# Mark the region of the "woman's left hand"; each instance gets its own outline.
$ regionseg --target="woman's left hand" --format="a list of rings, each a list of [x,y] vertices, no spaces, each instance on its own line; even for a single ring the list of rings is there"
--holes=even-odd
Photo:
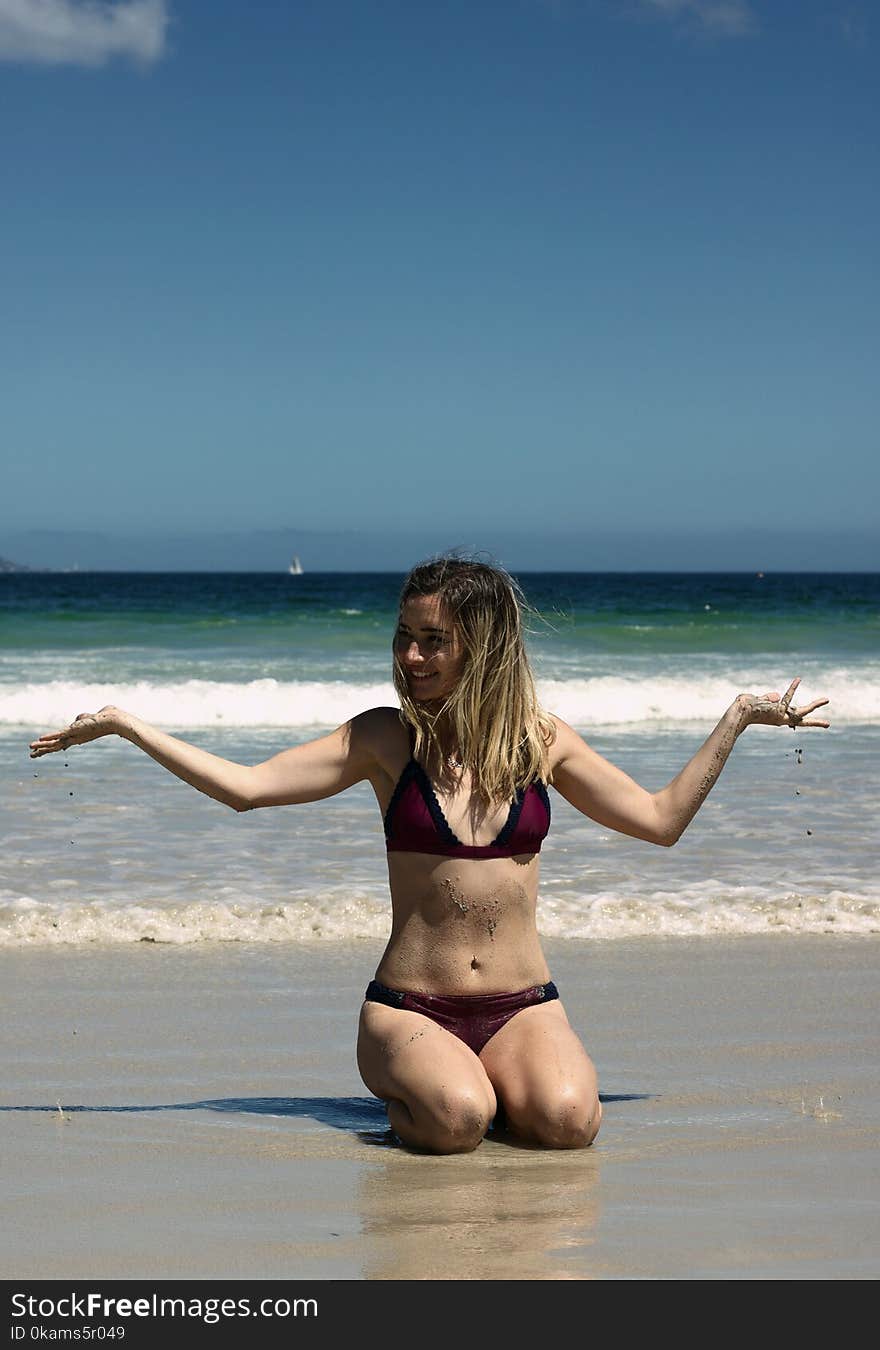
[[[794,729],[806,727],[828,728],[831,724],[823,719],[810,719],[810,714],[830,701],[826,698],[820,698],[801,706],[795,706],[791,700],[800,682],[800,678],[794,678],[783,696],[774,690],[761,696],[742,694],[738,696],[737,702],[743,713],[746,725],[754,723],[778,726],[788,726]]]

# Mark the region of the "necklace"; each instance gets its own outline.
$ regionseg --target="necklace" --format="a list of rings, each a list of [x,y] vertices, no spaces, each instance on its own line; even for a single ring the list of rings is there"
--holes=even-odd
[[[462,759],[460,758],[458,754],[453,752],[446,756],[446,762],[448,767],[455,770],[459,770],[464,767]]]

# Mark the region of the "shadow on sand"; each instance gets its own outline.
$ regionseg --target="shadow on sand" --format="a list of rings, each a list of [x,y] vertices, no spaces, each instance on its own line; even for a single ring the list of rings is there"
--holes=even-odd
[[[58,1102],[54,1105],[14,1105],[0,1106],[0,1112],[37,1112],[65,1116],[81,1113],[143,1113],[173,1111],[208,1111],[281,1117],[309,1117],[321,1124],[340,1130],[357,1133],[365,1142],[383,1143],[395,1138],[388,1129],[384,1102],[371,1097],[233,1097],[227,1098],[156,1104],[102,1105],[77,1105]],[[630,1093],[626,1094],[601,1094],[602,1103],[648,1100],[654,1094]]]

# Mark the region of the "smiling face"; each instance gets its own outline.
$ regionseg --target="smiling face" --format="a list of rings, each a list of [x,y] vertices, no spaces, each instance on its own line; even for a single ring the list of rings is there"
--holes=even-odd
[[[395,641],[395,655],[406,679],[408,693],[414,701],[432,701],[444,699],[454,690],[462,671],[465,658],[463,647],[453,624],[437,595],[413,595],[402,606]]]

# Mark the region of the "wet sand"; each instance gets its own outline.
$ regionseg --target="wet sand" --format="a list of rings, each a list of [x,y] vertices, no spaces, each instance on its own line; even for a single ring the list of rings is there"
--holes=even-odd
[[[380,953],[375,942],[174,947],[145,943],[129,946],[0,951],[2,1200],[8,1221],[0,1233],[0,1265],[7,1280],[307,1280],[876,1279],[880,1270],[880,1076],[877,1071],[880,938],[827,937],[651,939],[545,944],[566,1008],[598,1066],[606,1116],[596,1145],[588,1150],[553,1154],[489,1136],[473,1154],[437,1158],[408,1151],[390,1137],[382,1108],[361,1084],[353,1057],[361,995]]]

